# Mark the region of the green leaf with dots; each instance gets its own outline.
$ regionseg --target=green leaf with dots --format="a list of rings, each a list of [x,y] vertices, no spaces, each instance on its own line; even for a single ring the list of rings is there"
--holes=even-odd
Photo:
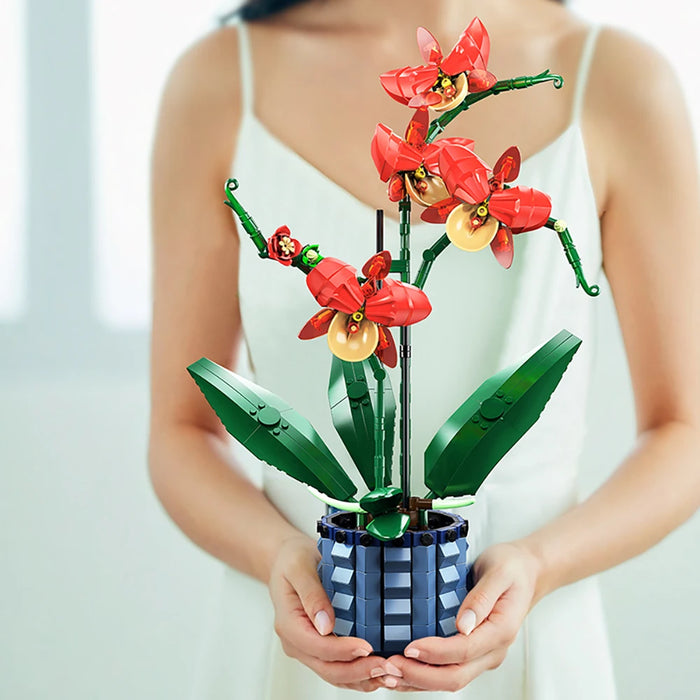
[[[425,485],[439,497],[475,494],[488,475],[503,457],[536,422],[581,343],[580,339],[567,331],[563,330],[532,354],[522,364],[505,369],[488,379],[453,413],[438,431],[425,451]]]
[[[298,413],[282,399],[276,395],[205,358],[202,358],[188,367],[189,372],[228,432],[255,456],[301,482],[314,487],[319,491],[339,500],[350,500],[357,490],[355,486],[308,420]]]
[[[374,457],[375,447],[374,424],[377,394],[377,386],[369,360],[358,362],[346,362],[333,355],[328,392],[329,402],[333,424],[368,488],[372,490],[378,487],[388,485],[393,453],[396,406],[394,395],[387,375],[384,380],[384,440],[385,484],[375,484]]]

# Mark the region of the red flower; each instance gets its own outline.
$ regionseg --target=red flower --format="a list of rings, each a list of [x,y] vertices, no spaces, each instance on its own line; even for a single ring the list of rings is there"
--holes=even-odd
[[[280,226],[268,240],[267,246],[269,257],[278,261],[285,266],[291,265],[292,259],[301,252],[302,246],[298,240],[291,238],[290,229],[286,226]]]
[[[413,200],[425,207],[431,207],[437,204],[443,204],[446,199],[450,199],[450,195],[439,173],[438,161],[440,149],[450,143],[472,148],[474,143],[471,139],[459,138],[446,138],[427,145],[425,139],[429,126],[428,108],[423,107],[418,109],[409,123],[405,133],[405,140],[381,123],[377,125],[371,144],[371,154],[381,180],[388,183],[388,196],[391,201],[398,201],[408,194]]]
[[[380,75],[381,84],[391,97],[403,104],[413,107],[429,106],[437,111],[447,110],[461,102],[468,92],[479,92],[489,89],[497,80],[487,69],[490,41],[486,29],[478,18],[474,19],[462,34],[446,58],[444,58],[439,43],[427,29],[419,27],[417,31],[418,48],[426,65],[396,69]]]
[[[307,274],[307,286],[317,301],[325,308],[315,314],[300,331],[299,338],[308,340],[328,333],[328,342],[332,352],[341,359],[353,362],[364,360],[374,353],[386,366],[395,367],[397,360],[396,346],[387,326],[399,326],[410,325],[424,319],[431,311],[430,301],[422,290],[387,277],[391,264],[391,256],[387,250],[370,257],[362,270],[365,280],[360,284],[355,268],[335,258],[324,258]]]
[[[513,234],[540,228],[547,220],[551,212],[551,201],[548,195],[535,189],[520,186],[505,188],[504,184],[512,181],[518,176],[521,160],[519,150],[515,147],[508,148],[497,162],[493,171],[471,150],[458,145],[448,145],[440,151],[439,168],[449,192],[458,200],[458,204],[448,211],[439,212],[445,222],[447,235],[457,247],[470,251],[478,251],[490,244],[495,257],[503,267],[509,268],[513,259]]]

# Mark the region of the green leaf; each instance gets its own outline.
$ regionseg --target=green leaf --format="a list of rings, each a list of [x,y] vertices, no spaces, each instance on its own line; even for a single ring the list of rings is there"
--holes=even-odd
[[[301,482],[314,487],[319,491],[339,500],[348,500],[356,493],[356,488],[309,421],[276,395],[205,358],[201,358],[187,368],[228,432],[255,456]]]
[[[503,370],[485,381],[452,415],[438,431],[425,451],[425,484],[439,497],[475,494],[483,482],[500,460],[536,422],[582,341],[567,331],[563,330],[519,365]]]
[[[332,421],[339,435],[368,488],[372,489],[385,484],[375,484],[374,459],[375,443],[374,426],[377,392],[373,372],[368,360],[361,362],[345,362],[333,355],[328,392]],[[385,432],[384,445],[385,473],[390,473],[393,452],[396,405],[389,378],[384,379],[384,419]]]
[[[395,511],[402,501],[403,494],[400,488],[396,487],[381,487],[368,493],[360,499],[360,506],[367,512],[375,516]]]
[[[407,514],[398,512],[376,516],[367,526],[367,532],[376,538],[382,541],[390,541],[402,536],[408,528],[410,523],[410,518]]]

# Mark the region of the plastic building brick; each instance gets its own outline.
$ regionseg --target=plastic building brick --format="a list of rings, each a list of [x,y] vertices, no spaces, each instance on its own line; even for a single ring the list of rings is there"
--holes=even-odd
[[[411,107],[428,106],[438,112],[448,110],[461,102],[469,91],[478,92],[488,89],[496,83],[496,79],[486,68],[489,55],[490,41],[486,28],[476,17],[465,30],[448,55],[444,59],[439,43],[427,29],[419,27],[417,31],[417,39],[421,55],[426,65],[399,69],[383,74],[380,79],[382,85],[389,95],[398,101]]]
[[[485,381],[457,410],[439,430],[425,451],[425,484],[438,496],[454,496],[476,492],[487,476],[500,460],[537,420],[582,341],[567,331],[562,331],[545,344],[518,367],[504,370]]]
[[[375,416],[377,411],[382,410],[378,406],[376,384],[373,380],[373,372],[368,361],[358,362],[345,362],[334,356],[332,362],[328,393],[332,420],[336,429],[366,485],[371,489],[385,485],[385,474],[382,475],[381,483],[376,483],[375,466]],[[384,462],[390,469],[393,454],[396,405],[390,382],[386,378],[383,388]]]
[[[355,632],[371,643],[375,651],[387,655],[401,653],[411,640],[427,636],[447,636],[454,633],[457,610],[466,593],[466,575],[467,529],[465,521],[458,515],[428,511],[428,528],[414,535],[407,533],[400,539],[382,542],[357,529],[354,515],[343,513],[325,516],[319,522],[319,550],[322,554],[322,561],[319,567],[321,579],[335,610],[342,622],[336,624],[336,631],[354,626]],[[342,539],[353,544],[342,544],[344,556],[332,557],[339,533]],[[345,553],[350,551],[354,553],[353,577],[348,576],[351,555]]]
[[[380,654],[401,653],[411,640],[428,636],[448,636],[456,632],[456,615],[470,585],[467,563],[468,522],[447,510],[472,504],[489,473],[539,417],[582,341],[563,330],[518,366],[505,369],[484,381],[445,422],[425,450],[425,495],[411,494],[411,356],[417,349],[411,344],[411,326],[427,317],[432,307],[424,290],[440,256],[451,244],[473,253],[489,246],[501,267],[511,267],[518,234],[540,228],[555,231],[578,285],[591,297],[600,290],[587,282],[571,233],[563,220],[553,216],[549,195],[517,183],[521,156],[516,146],[507,149],[491,169],[476,153],[474,141],[463,137],[437,138],[458,115],[493,95],[548,83],[560,88],[564,80],[546,70],[538,74],[497,80],[487,69],[491,41],[483,24],[475,17],[445,57],[435,37],[423,27],[416,34],[423,65],[384,72],[379,81],[392,98],[412,109],[403,137],[379,123],[369,148],[380,179],[387,183],[389,200],[399,205],[399,249],[393,260],[383,243],[383,214],[377,213],[377,248],[360,271],[336,258],[323,256],[317,244],[303,243],[283,224],[267,238],[237,198],[238,182],[231,178],[225,185],[226,200],[260,256],[306,275],[306,287],[322,308],[302,327],[299,337],[304,340],[326,336],[333,358],[328,394],[333,424],[369,491],[357,498],[353,481],[310,423],[279,397],[204,358],[187,368],[229,433],[259,458],[307,485],[313,494],[335,511],[318,520],[319,579],[336,613],[335,634],[361,636]],[[425,249],[415,278],[411,270],[411,203],[423,208],[421,218],[440,227],[439,235]],[[400,366],[400,386],[396,399],[384,367]],[[398,470],[392,463],[398,409]],[[399,327],[398,347],[390,329]]]
[[[202,358],[187,368],[228,432],[256,456],[298,480],[334,497],[345,499],[354,495],[356,488],[311,424],[280,398],[273,394],[206,359]]]

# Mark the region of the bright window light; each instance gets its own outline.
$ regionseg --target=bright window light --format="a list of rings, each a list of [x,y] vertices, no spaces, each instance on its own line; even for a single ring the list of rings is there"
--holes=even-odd
[[[0,114],[0,191],[2,195],[2,205],[0,209],[0,323],[15,320],[24,313],[25,295],[25,216],[26,212],[25,187],[26,183],[25,98],[25,86],[26,82],[24,62],[25,48],[24,0],[4,0],[0,5],[0,93],[3,104]]]
[[[100,321],[113,328],[145,328],[150,316],[149,180],[150,153],[158,102],[169,70],[188,44],[215,26],[215,19],[222,6],[222,1],[160,0],[141,1],[127,0],[117,3],[92,0],[92,43],[94,139],[96,261],[96,311]],[[231,6],[230,2],[223,5],[223,10]]]

